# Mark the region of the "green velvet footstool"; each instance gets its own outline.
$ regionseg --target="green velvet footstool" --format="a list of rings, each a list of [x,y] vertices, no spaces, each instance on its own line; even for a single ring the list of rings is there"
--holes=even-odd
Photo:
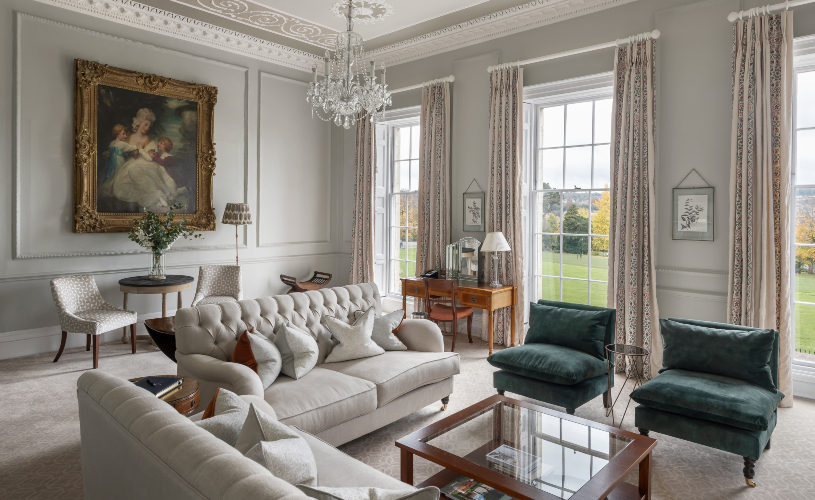
[[[747,484],[754,488],[755,462],[770,445],[770,439],[777,422],[777,408],[784,396],[777,388],[778,378],[779,335],[777,331],[690,320],[670,318],[659,322],[664,343],[663,366],[659,375],[632,392],[631,399],[640,404],[635,409],[635,424],[644,436],[653,431],[742,456],[744,461],[743,473]]]
[[[608,372],[604,346],[613,342],[616,317],[616,310],[577,304],[539,300],[537,304],[530,304],[530,325],[524,345],[509,348],[493,353],[487,361],[499,370],[494,372],[493,383],[499,394],[509,392],[565,408],[568,414],[573,414],[575,409],[602,394],[605,408],[610,404],[610,392],[609,387],[613,387],[613,374]]]

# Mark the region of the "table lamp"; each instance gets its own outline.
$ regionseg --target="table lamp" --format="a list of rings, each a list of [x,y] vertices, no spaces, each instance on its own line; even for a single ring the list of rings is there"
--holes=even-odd
[[[502,232],[489,232],[486,237],[485,240],[481,246],[481,252],[492,252],[492,257],[493,261],[492,265],[493,269],[493,278],[490,284],[490,287],[497,288],[504,286],[498,281],[497,274],[498,257],[497,252],[511,251],[511,249]]]
[[[236,265],[239,265],[238,254],[238,226],[250,224],[252,223],[249,205],[245,203],[227,203],[222,219],[222,223],[235,225],[236,237]]]

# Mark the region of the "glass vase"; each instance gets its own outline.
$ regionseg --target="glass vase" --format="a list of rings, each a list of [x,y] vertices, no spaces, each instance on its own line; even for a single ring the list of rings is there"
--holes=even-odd
[[[150,271],[148,277],[153,280],[161,280],[166,279],[165,268],[165,256],[164,252],[158,251],[153,251],[151,254],[151,264]]]

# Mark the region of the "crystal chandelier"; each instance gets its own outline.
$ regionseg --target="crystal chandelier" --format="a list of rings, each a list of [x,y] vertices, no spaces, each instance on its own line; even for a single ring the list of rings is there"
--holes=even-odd
[[[385,64],[381,65],[382,83],[377,83],[375,60],[370,60],[370,68],[367,72],[363,64],[364,54],[362,37],[353,31],[354,16],[369,14],[366,10],[354,7],[353,0],[349,0],[347,5],[342,5],[342,10],[347,22],[347,31],[337,35],[336,44],[333,53],[327,50],[324,60],[324,74],[322,80],[318,79],[316,63],[312,68],[314,78],[307,93],[307,100],[312,106],[312,114],[325,121],[333,121],[335,125],[342,126],[347,129],[356,124],[356,120],[368,117],[372,123],[382,118],[386,106],[392,105],[391,95],[385,82]]]

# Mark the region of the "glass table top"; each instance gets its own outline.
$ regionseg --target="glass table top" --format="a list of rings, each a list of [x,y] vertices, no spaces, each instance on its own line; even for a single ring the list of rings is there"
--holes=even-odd
[[[607,351],[611,353],[632,356],[647,356],[650,352],[646,349],[638,346],[625,344],[610,344],[605,347]]]
[[[427,444],[545,491],[559,498],[568,499],[583,486],[631,442],[630,438],[505,402],[498,402],[462,422],[457,423],[437,434],[424,440]]]

